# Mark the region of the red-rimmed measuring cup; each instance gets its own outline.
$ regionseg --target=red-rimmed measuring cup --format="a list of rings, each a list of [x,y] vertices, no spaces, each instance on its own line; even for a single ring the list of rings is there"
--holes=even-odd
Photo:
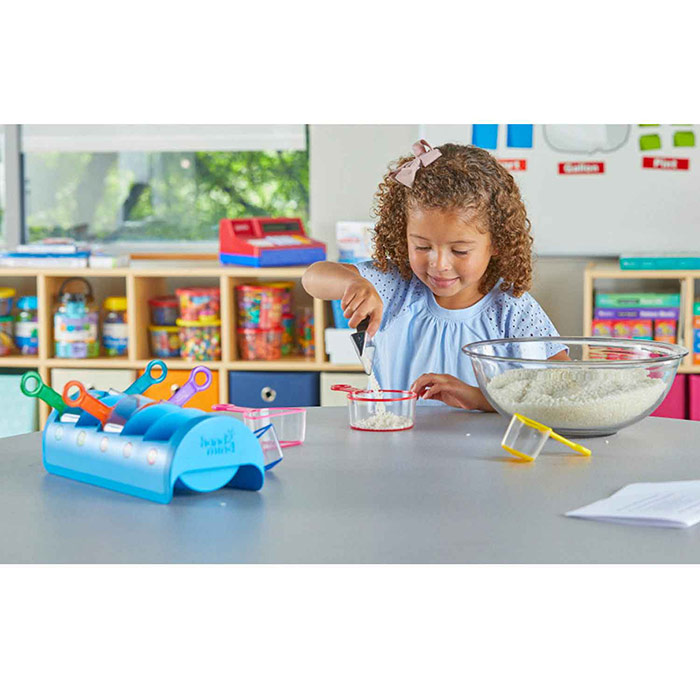
[[[357,430],[383,432],[408,430],[414,426],[417,395],[414,391],[392,390],[363,390],[344,384],[330,386],[332,391],[342,391],[348,394],[349,419],[351,428]]]

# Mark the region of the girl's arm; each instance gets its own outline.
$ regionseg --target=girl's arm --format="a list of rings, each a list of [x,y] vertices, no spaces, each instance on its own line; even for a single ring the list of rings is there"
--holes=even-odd
[[[452,407],[470,410],[475,409],[490,412],[495,410],[490,404],[479,388],[468,385],[452,375],[427,373],[420,376],[411,386],[411,390],[416,392],[420,398],[439,400]],[[548,359],[551,360],[560,360],[569,361],[570,358],[566,350],[563,350]]]
[[[416,392],[418,396],[427,399],[435,399],[455,408],[493,412],[494,410],[479,388],[468,385],[452,375],[428,373],[420,376],[411,386],[411,390]]]
[[[361,275],[354,265],[322,261],[313,264],[307,269],[302,278],[302,284],[305,290],[313,297],[326,300],[335,300],[340,299],[345,318],[349,318],[349,327],[354,328],[365,318],[369,316],[370,320],[367,331],[372,338],[378,330],[381,322],[383,307],[382,301],[374,286]]]

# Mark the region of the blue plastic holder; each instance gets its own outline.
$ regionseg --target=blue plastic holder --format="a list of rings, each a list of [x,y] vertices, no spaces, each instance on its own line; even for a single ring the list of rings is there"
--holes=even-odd
[[[126,423],[121,433],[106,433],[97,419],[85,412],[75,423],[60,422],[57,410],[51,413],[44,429],[42,442],[44,467],[50,473],[162,503],[169,503],[177,487],[199,492],[210,492],[226,486],[257,491],[263,486],[265,469],[262,449],[255,435],[234,417],[178,407],[172,404],[154,403],[139,409]],[[120,398],[109,396],[103,400]]]
[[[213,413],[183,407],[176,402],[156,402],[139,394],[113,393],[96,396],[76,382],[69,382],[64,390],[63,398],[72,413],[82,403],[77,420],[67,421],[56,408],[52,411],[43,430],[42,445],[44,467],[50,473],[161,503],[171,502],[175,490],[183,489],[198,492],[211,492],[226,486],[248,490],[260,490],[264,483],[266,450],[271,436],[266,436],[266,443],[234,416],[219,412]],[[204,368],[195,368],[191,376],[193,386],[195,374]],[[71,393],[76,387],[80,390],[77,397]]]

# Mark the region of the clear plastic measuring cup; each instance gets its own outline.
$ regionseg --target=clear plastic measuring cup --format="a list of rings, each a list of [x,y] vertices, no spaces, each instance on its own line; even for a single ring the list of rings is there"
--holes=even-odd
[[[585,456],[589,456],[592,454],[590,450],[555,433],[551,428],[517,413],[514,413],[502,440],[501,447],[511,454],[525,461],[531,462],[535,460],[550,437],[558,441]]]

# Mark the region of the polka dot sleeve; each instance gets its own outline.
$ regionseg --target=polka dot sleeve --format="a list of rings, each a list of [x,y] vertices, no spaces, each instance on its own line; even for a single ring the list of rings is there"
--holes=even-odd
[[[372,260],[355,265],[363,277],[373,284],[383,302],[384,309],[380,330],[385,328],[388,323],[399,313],[405,303],[411,280],[404,280],[397,268],[392,268],[386,273],[377,270]]]

